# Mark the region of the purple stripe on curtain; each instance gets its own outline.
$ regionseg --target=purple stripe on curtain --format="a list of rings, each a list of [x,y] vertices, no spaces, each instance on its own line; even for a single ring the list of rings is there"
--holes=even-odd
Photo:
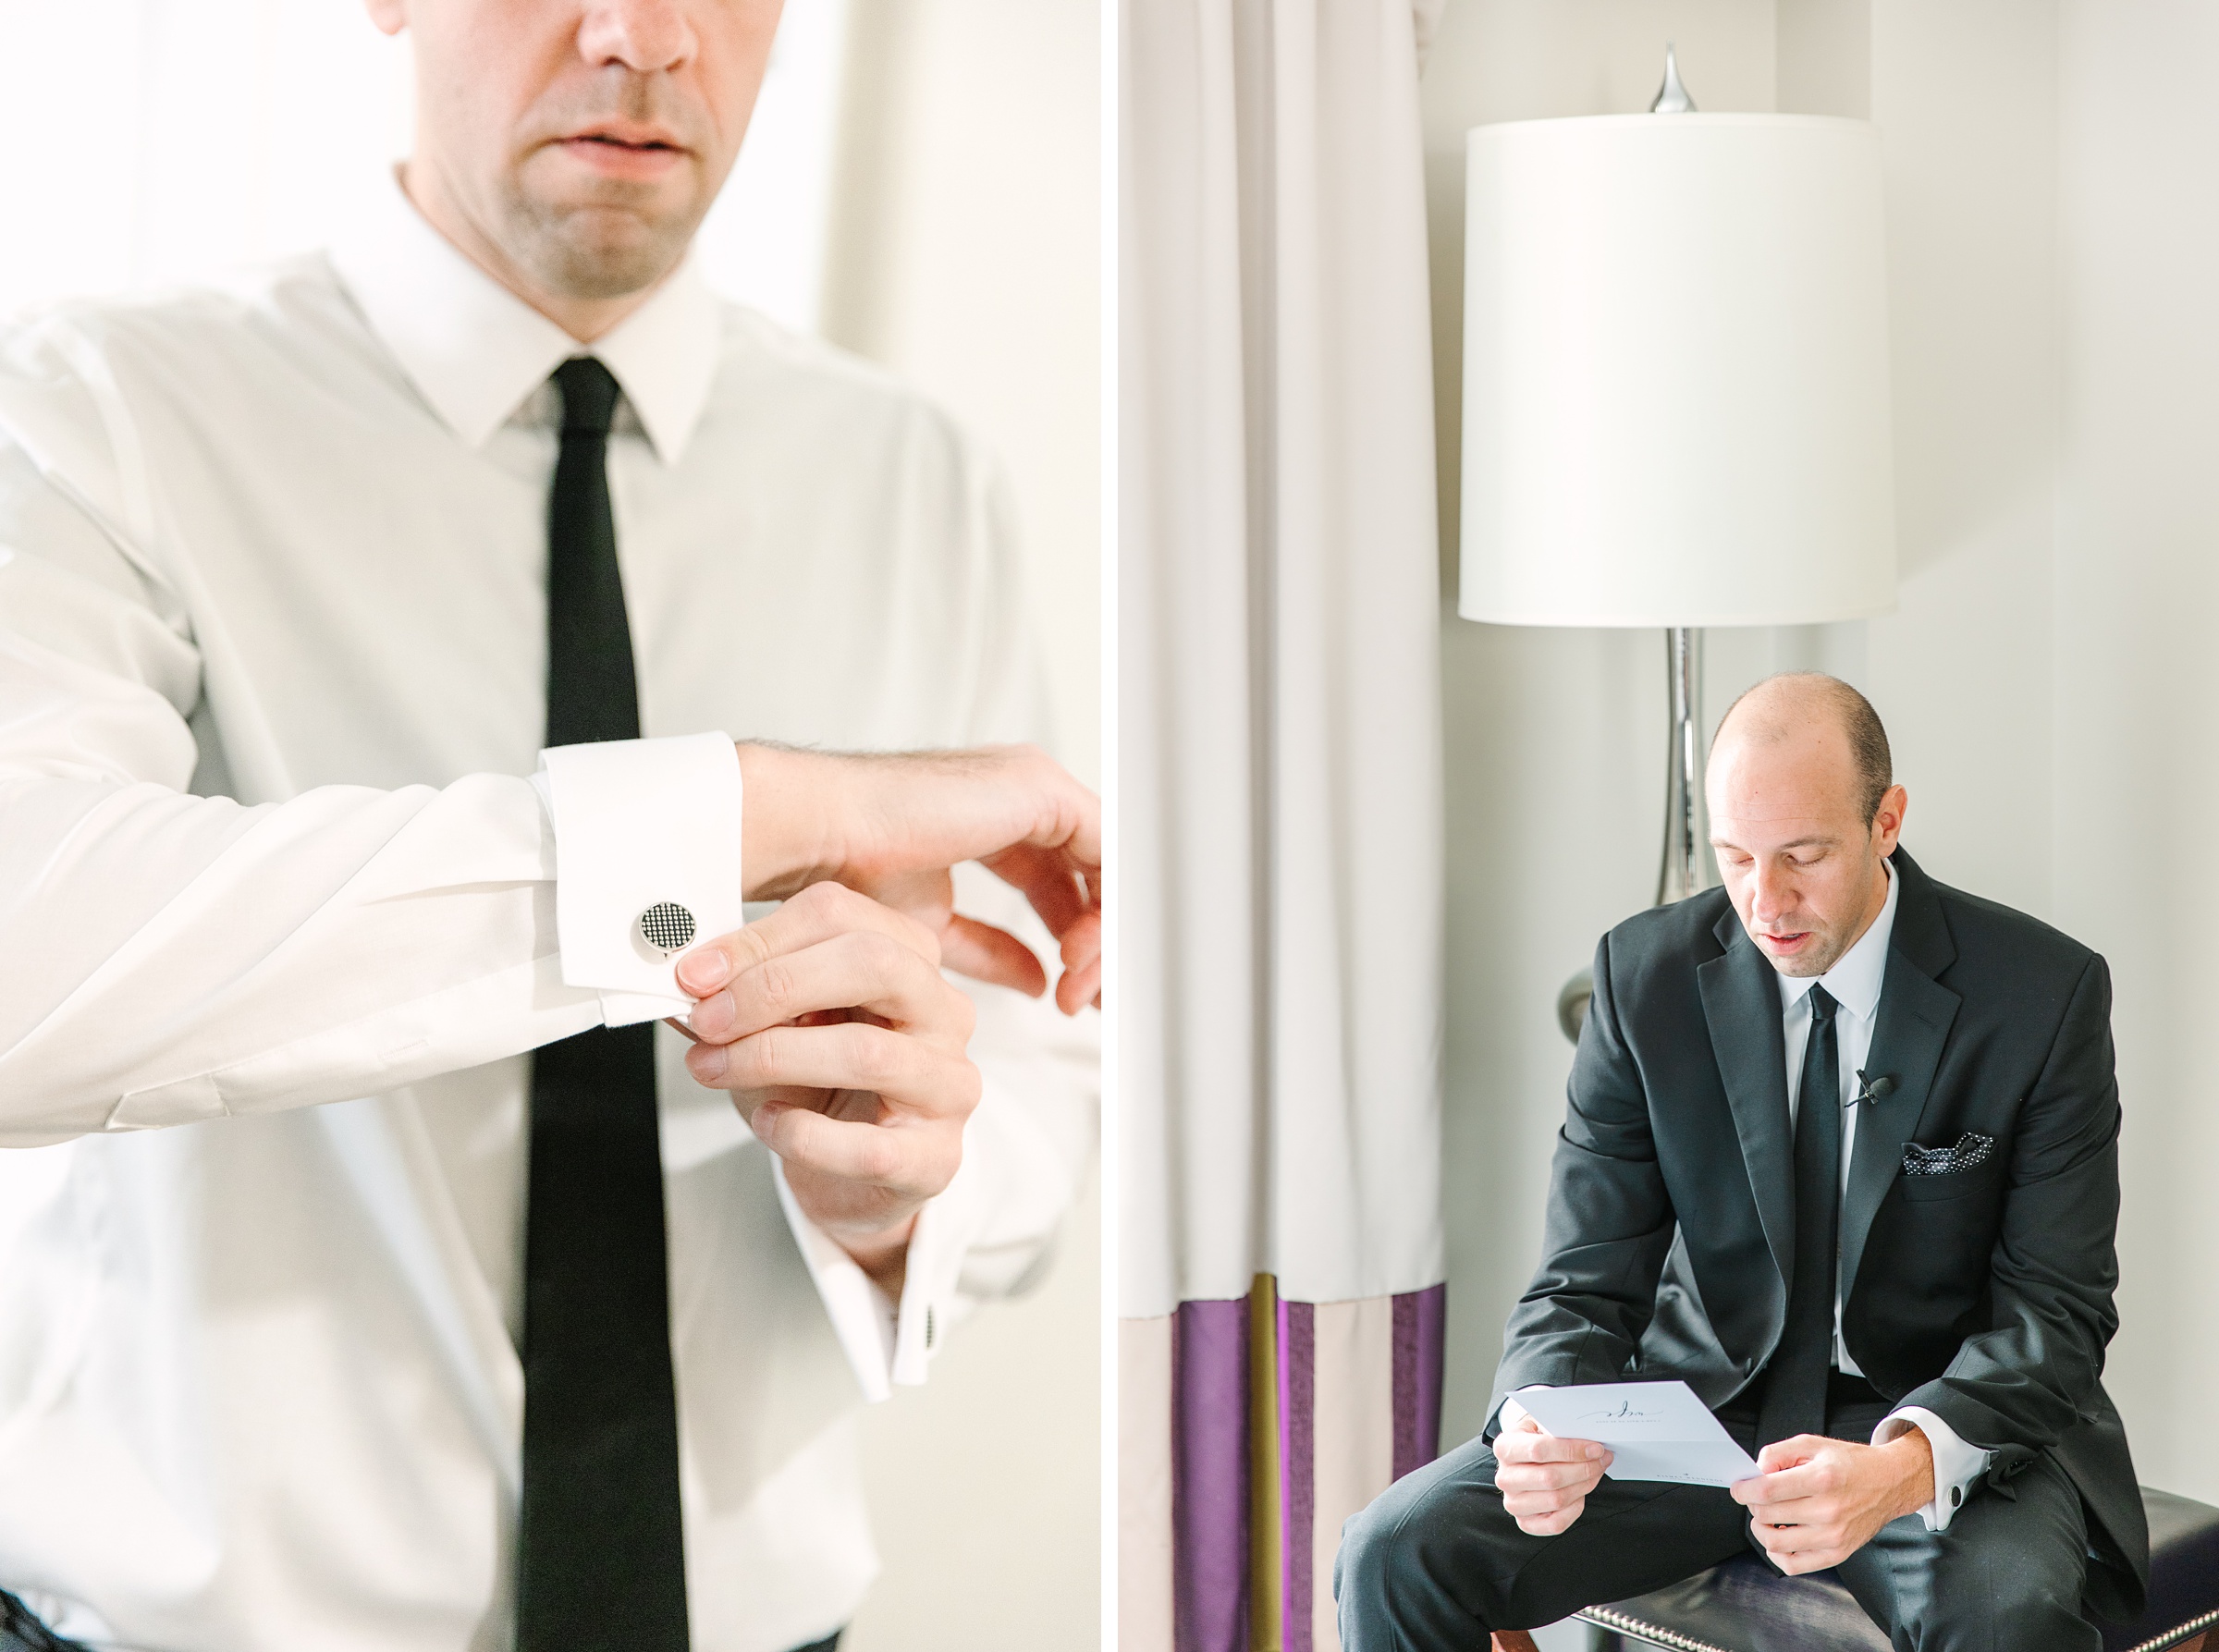
[[[1445,1336],[1445,1283],[1392,1297],[1392,1390],[1393,1418],[1392,1473],[1397,1479],[1433,1461],[1438,1456]]]
[[[1281,1450],[1282,1495],[1283,1652],[1312,1652],[1312,1561],[1316,1499],[1314,1470],[1315,1389],[1315,1308],[1312,1303],[1282,1300],[1279,1302]]]
[[[1248,1639],[1247,1418],[1248,1302],[1233,1299],[1182,1303],[1172,1327],[1173,1397],[1174,1652],[1246,1652]]]

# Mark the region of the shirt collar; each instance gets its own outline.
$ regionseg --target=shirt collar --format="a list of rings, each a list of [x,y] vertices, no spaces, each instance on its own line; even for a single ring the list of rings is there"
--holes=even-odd
[[[1887,957],[1901,883],[1890,864],[1882,863],[1888,877],[1888,890],[1882,912],[1857,942],[1821,977],[1779,977],[1784,1014],[1801,1006],[1813,985],[1823,985],[1840,1006],[1861,1019],[1870,1019],[1876,1012],[1884,983]]]
[[[434,410],[469,447],[481,447],[566,359],[587,353],[600,359],[615,376],[658,456],[667,464],[678,463],[704,412],[716,367],[720,318],[716,299],[702,280],[690,254],[635,312],[588,349],[504,288],[436,231],[407,198],[396,174],[330,251],[335,270],[376,334]]]

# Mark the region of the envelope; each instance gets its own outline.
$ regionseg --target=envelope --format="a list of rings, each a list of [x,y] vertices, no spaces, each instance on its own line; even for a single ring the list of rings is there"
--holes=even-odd
[[[1551,1436],[1601,1442],[1614,1454],[1607,1477],[1725,1487],[1757,1476],[1759,1469],[1684,1381],[1575,1385],[1520,1392],[1514,1397]]]

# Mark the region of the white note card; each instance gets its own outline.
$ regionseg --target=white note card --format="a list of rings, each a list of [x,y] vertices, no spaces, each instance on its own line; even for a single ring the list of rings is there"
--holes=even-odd
[[[1548,1433],[1562,1438],[1593,1440],[1609,1448],[1613,1455],[1608,1477],[1726,1487],[1758,1475],[1759,1468],[1684,1381],[1573,1385],[1517,1393],[1514,1398]]]

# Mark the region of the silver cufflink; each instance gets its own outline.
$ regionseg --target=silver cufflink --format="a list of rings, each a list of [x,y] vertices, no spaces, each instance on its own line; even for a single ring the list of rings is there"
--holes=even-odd
[[[642,912],[637,921],[637,933],[648,948],[666,957],[691,945],[696,932],[696,921],[689,910],[674,902],[664,901],[654,904]]]

